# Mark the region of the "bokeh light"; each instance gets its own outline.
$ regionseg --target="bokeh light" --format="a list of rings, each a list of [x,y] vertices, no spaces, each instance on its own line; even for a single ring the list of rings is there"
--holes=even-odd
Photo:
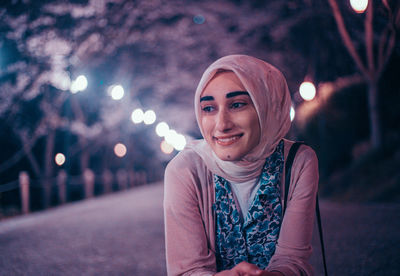
[[[165,138],[166,142],[170,144],[171,145],[173,145],[175,141],[177,134],[177,132],[175,130],[171,129],[166,133]]]
[[[313,83],[311,82],[306,81],[301,84],[299,88],[299,92],[302,98],[307,101],[313,100],[316,94],[316,89]]]
[[[174,148],[173,146],[168,143],[164,140],[163,140],[160,145],[160,147],[163,153],[167,154],[171,154],[173,152]]]
[[[186,145],[186,138],[181,134],[177,134],[175,138],[175,143],[173,145],[175,149],[179,151],[183,150]]]
[[[180,134],[178,134],[175,130],[171,129],[166,133],[165,137],[165,141],[169,144],[172,145],[175,149],[179,151],[183,150],[186,145],[186,139],[184,135]]]
[[[194,23],[198,24],[202,24],[206,21],[205,20],[204,16],[200,15],[195,15],[193,18]]]
[[[144,114],[143,120],[146,125],[148,125],[153,124],[156,120],[156,115],[154,111],[152,110],[147,110]]]
[[[115,155],[121,158],[125,156],[127,152],[127,149],[125,145],[121,143],[117,143],[114,147],[114,151]]]
[[[123,98],[124,94],[124,88],[120,85],[113,85],[111,88],[110,94],[111,94],[112,99],[117,100],[119,100]]]
[[[290,120],[293,121],[295,117],[295,110],[293,106],[291,106],[290,111]]]
[[[132,112],[131,117],[132,122],[136,124],[143,122],[144,118],[144,114],[142,109],[138,108],[139,109],[136,109]]]
[[[163,137],[168,133],[169,129],[169,128],[168,124],[164,122],[159,122],[161,123],[158,123],[155,130],[157,135],[161,137]]]
[[[358,13],[363,13],[367,8],[368,4],[368,0],[350,0],[350,4],[354,11]]]
[[[54,87],[55,87],[61,90],[66,91],[70,89],[71,87],[71,80],[67,72],[58,70],[56,70],[50,74],[50,81]]]
[[[58,166],[62,166],[65,162],[66,160],[65,155],[61,153],[57,153],[55,156],[55,162]]]
[[[77,79],[72,82],[70,90],[72,94],[73,92],[74,94],[78,92],[83,91],[87,88],[88,84],[87,78],[83,75],[81,75],[77,77]]]

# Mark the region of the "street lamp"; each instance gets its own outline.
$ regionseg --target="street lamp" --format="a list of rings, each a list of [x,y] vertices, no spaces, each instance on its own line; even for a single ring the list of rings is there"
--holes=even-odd
[[[144,114],[142,109],[138,108],[133,111],[131,115],[131,119],[133,123],[138,124],[142,122],[144,118]]]
[[[55,162],[58,166],[62,166],[65,162],[66,160],[65,155],[61,153],[57,153],[55,156]]]
[[[291,106],[290,111],[290,120],[293,121],[295,117],[295,110],[293,106]]]
[[[144,113],[143,120],[146,125],[148,125],[153,124],[156,120],[156,115],[154,111],[152,110],[148,110]]]
[[[83,91],[87,88],[88,84],[87,78],[83,75],[80,75],[72,82],[70,90],[73,94],[77,93],[81,91]]]
[[[356,13],[362,13],[367,9],[368,5],[368,0],[350,0],[350,4],[353,9]]]
[[[159,122],[161,123],[158,123],[155,130],[157,135],[160,137],[164,137],[168,132],[169,131],[169,127],[167,123],[163,122]]]
[[[313,83],[308,81],[306,81],[302,83],[299,88],[299,92],[302,98],[307,101],[313,100],[316,94],[316,89]]]
[[[166,134],[165,136],[165,140],[168,144],[172,145],[175,149],[179,151],[183,150],[186,145],[186,139],[183,134],[179,134],[174,130],[170,129]]]
[[[123,98],[124,94],[124,88],[120,85],[112,85],[109,89],[110,92],[109,92],[113,100],[119,100]]]
[[[160,147],[163,153],[168,154],[172,153],[174,149],[174,147],[168,143],[164,140],[163,140],[160,145]]]
[[[121,143],[117,143],[114,147],[114,151],[115,155],[121,158],[125,156],[127,152],[127,149],[125,145]]]
[[[177,134],[175,138],[174,145],[173,145],[175,149],[179,151],[183,150],[186,145],[186,138],[181,134]]]

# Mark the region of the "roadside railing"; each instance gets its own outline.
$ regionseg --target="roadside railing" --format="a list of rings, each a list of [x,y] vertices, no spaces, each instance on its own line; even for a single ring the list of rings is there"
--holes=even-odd
[[[115,190],[125,190],[137,186],[145,184],[147,181],[147,176],[145,172],[141,171],[129,171],[121,169],[114,173],[108,170],[103,171],[103,173],[99,175],[94,174],[93,170],[86,169],[82,175],[68,175],[64,170],[60,170],[55,178],[43,179],[31,179],[26,171],[20,171],[18,179],[5,184],[0,184],[0,194],[14,190],[19,189],[20,203],[21,212],[25,214],[29,213],[32,199],[31,190],[33,188],[37,188],[42,189],[43,193],[44,207],[47,208],[54,191],[57,190],[56,194],[58,205],[65,204],[68,200],[68,189],[83,186],[83,199],[91,198],[95,196],[95,186],[100,185],[102,193],[100,194],[107,194],[112,192]]]

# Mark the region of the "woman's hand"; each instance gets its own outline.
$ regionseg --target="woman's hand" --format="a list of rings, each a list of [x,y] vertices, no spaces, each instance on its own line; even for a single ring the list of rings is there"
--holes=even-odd
[[[213,276],[282,276],[282,274],[278,272],[271,272],[265,271],[257,267],[256,265],[243,261],[234,267],[230,270],[221,271]]]

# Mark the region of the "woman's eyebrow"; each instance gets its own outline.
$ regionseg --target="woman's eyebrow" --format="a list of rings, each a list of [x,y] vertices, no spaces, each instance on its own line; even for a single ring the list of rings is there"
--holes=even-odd
[[[214,99],[214,97],[212,96],[205,96],[200,98],[200,102],[205,101],[213,101]]]
[[[250,94],[246,91],[232,91],[234,92],[230,92],[226,94],[226,98],[230,98],[240,95],[248,95]]]

